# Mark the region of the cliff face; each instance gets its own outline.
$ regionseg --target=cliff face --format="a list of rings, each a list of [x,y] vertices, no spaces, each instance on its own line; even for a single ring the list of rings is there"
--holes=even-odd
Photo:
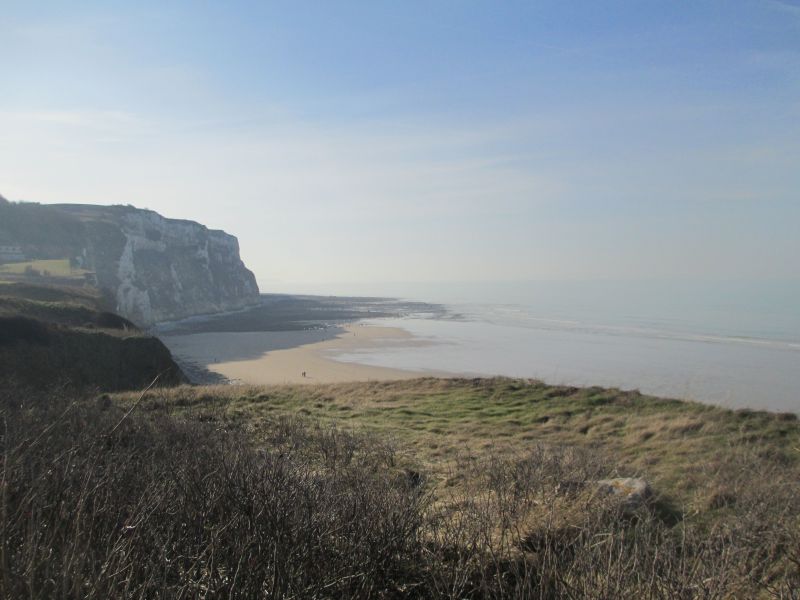
[[[3,207],[3,211],[16,210],[16,227],[9,227],[2,237],[14,238],[30,258],[69,258],[75,267],[93,272],[96,283],[113,302],[116,312],[140,325],[147,326],[157,322],[237,309],[258,302],[259,291],[253,274],[240,259],[237,238],[222,231],[213,230],[192,221],[168,219],[152,211],[122,206],[66,205],[27,205],[11,204]],[[47,226],[48,234],[45,240],[41,233],[41,223]]]
[[[100,284],[114,289],[118,312],[136,322],[146,324],[199,314],[219,312],[244,307],[258,298],[258,289],[253,275],[244,265],[239,256],[238,242],[236,238],[221,231],[210,230],[194,222],[165,219],[154,212],[135,210],[121,215],[117,223],[123,238],[119,258],[106,257],[105,265],[97,257],[104,254],[95,248],[95,262]]]

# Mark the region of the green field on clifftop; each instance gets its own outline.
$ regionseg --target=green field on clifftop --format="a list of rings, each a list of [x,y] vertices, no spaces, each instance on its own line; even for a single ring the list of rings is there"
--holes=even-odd
[[[40,275],[69,278],[74,277],[78,278],[82,277],[86,271],[78,269],[74,269],[71,265],[69,259],[36,260],[16,263],[0,264],[0,274],[4,273],[9,274],[22,275],[30,272],[34,272]]]

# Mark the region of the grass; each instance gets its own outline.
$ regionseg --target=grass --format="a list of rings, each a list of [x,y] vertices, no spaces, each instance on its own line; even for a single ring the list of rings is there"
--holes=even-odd
[[[101,311],[111,309],[109,299],[98,289],[83,285],[83,286],[66,285],[40,281],[1,280],[4,285],[0,294],[3,298],[14,298],[24,301],[55,302],[83,306]]]
[[[76,269],[71,266],[69,259],[66,258],[62,259],[38,260],[24,262],[4,264],[0,264],[0,273],[23,275],[32,270],[42,275],[69,278],[82,278],[86,272],[86,270]]]
[[[0,387],[0,458],[0,597],[449,598],[715,598],[795,598],[800,585],[800,480],[797,476],[798,421],[789,416],[746,411],[735,412],[611,390],[566,388],[506,379],[476,380],[422,380],[308,387],[184,387],[134,394],[70,397],[63,392],[41,395]],[[646,476],[656,485],[655,497],[632,507],[598,493],[597,480],[630,473]],[[698,490],[680,484],[680,478],[691,478],[707,492],[692,511],[676,509],[673,499],[698,497]]]
[[[48,323],[83,329],[102,330],[111,335],[121,335],[126,336],[143,335],[131,322],[112,313],[98,310],[78,296],[77,301],[73,300],[68,301],[60,300],[55,301],[29,300],[3,294],[4,289],[0,289],[0,317],[24,317]]]
[[[696,403],[654,398],[638,393],[610,389],[549,386],[542,383],[499,378],[474,380],[425,378],[411,381],[311,386],[256,386],[180,387],[151,393],[148,401],[165,405],[176,411],[212,411],[236,422],[247,423],[255,432],[282,416],[297,415],[368,431],[399,441],[409,467],[426,470],[442,489],[454,486],[465,477],[456,467],[466,458],[519,457],[537,444],[574,447],[615,457],[619,474],[646,476],[661,493],[687,513],[707,513],[710,498],[718,491],[711,474],[728,464],[731,456],[744,452],[762,456],[792,472],[800,474],[800,425],[795,416],[753,411],[733,411]],[[120,396],[121,401],[130,401],[130,396]]]

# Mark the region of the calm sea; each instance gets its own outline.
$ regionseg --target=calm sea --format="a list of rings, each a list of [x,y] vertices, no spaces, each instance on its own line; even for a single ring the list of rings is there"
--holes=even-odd
[[[557,384],[614,386],[669,397],[690,399],[727,406],[800,412],[800,282],[646,283],[597,282],[565,283],[536,282],[483,285],[386,285],[373,293],[446,304],[451,315],[444,319],[422,314],[402,319],[379,320],[378,324],[402,327],[428,343],[420,346],[398,343],[383,349],[336,356],[338,360],[409,369],[443,370],[457,373],[539,378]]]

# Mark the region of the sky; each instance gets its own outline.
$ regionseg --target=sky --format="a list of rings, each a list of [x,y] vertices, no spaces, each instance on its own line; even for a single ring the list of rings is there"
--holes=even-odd
[[[134,205],[228,231],[239,238],[243,257],[265,292],[387,282],[770,280],[800,280],[800,0],[591,1],[305,2],[0,2],[0,194],[12,200]]]

